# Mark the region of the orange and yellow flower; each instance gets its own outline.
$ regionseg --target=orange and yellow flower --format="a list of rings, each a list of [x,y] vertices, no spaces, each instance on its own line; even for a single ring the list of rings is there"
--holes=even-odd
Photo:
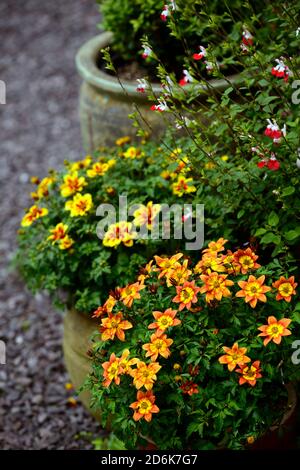
[[[216,242],[213,241],[208,244],[208,248],[205,249],[201,252],[206,253],[208,253],[215,254],[225,250],[224,245],[229,241],[223,238],[219,238]]]
[[[31,193],[32,198],[36,200],[39,200],[43,198],[43,197],[47,197],[49,194],[49,187],[53,184],[54,180],[54,178],[52,177],[44,177],[39,184],[37,189],[36,192]]]
[[[144,281],[150,277],[151,272],[152,272],[157,269],[153,267],[153,260],[151,260],[148,264],[140,269],[140,273],[137,279],[140,283],[144,283]]]
[[[152,334],[150,338],[151,342],[143,345],[143,349],[148,352],[146,352],[146,357],[150,357],[153,362],[157,359],[159,355],[165,358],[167,358],[171,355],[171,351],[169,350],[169,346],[173,345],[173,340],[169,338],[168,339],[166,334],[160,334],[156,333]]]
[[[62,240],[61,238],[59,245],[59,249],[63,250],[67,250],[73,246],[74,242],[74,240],[70,237],[67,234]]]
[[[140,227],[141,226],[146,225],[148,230],[152,230],[153,226],[153,223],[155,223],[155,220],[160,211],[161,207],[159,204],[155,204],[151,201],[147,203],[147,206],[143,205],[140,206],[133,214],[134,218],[133,222],[136,226]]]
[[[295,280],[294,276],[292,276],[287,279],[281,276],[279,280],[275,281],[272,285],[273,287],[277,289],[276,301],[277,300],[285,300],[286,302],[290,302],[292,297],[292,295],[296,295],[296,290],[295,290],[298,284],[295,281]]]
[[[83,190],[84,186],[88,185],[87,184],[84,177],[79,177],[77,171],[73,171],[75,172],[68,174],[64,176],[64,183],[60,186],[61,194],[63,197],[67,197],[72,195]]]
[[[291,319],[284,318],[278,321],[274,316],[269,316],[267,325],[260,326],[258,329],[262,332],[258,336],[265,337],[264,342],[265,347],[270,341],[272,341],[277,344],[280,344],[283,336],[291,335],[291,331],[287,328],[291,322]]]
[[[178,254],[174,255],[170,258],[164,257],[160,257],[156,255],[154,257],[157,265],[160,271],[160,273],[158,277],[159,278],[166,276],[175,269],[179,268],[181,266],[179,262],[177,261],[184,255],[181,253],[176,253]]]
[[[128,136],[123,136],[125,137],[118,138],[115,142],[115,143],[117,146],[121,146],[125,144],[130,142],[131,140],[132,139]]]
[[[188,281],[192,273],[192,271],[188,269],[188,259],[183,260],[183,264],[174,269],[169,270],[169,271],[166,277],[167,282],[167,286],[169,287],[173,285],[181,285],[186,281]]]
[[[199,393],[198,386],[197,384],[192,382],[193,381],[185,381],[180,387],[184,394],[189,394],[187,395],[192,396],[193,394],[197,394]]]
[[[35,221],[40,218],[45,216],[49,213],[47,208],[39,208],[38,206],[34,205],[28,210],[28,211],[23,218],[21,222],[21,226],[23,227],[27,227],[31,225]]]
[[[130,355],[130,351],[127,349],[125,349],[122,353],[122,354],[119,360],[120,362],[120,366],[122,370],[122,374],[127,374],[131,375],[132,371],[132,366],[137,364],[139,361],[139,359],[138,358],[134,358],[130,359],[129,357]]]
[[[236,297],[245,297],[245,302],[249,303],[252,308],[255,308],[258,300],[266,303],[267,299],[265,293],[270,291],[272,289],[269,287],[264,285],[265,276],[263,275],[256,279],[253,275],[250,275],[247,281],[238,281],[238,285],[243,289],[236,293]]]
[[[158,407],[154,404],[155,402],[155,397],[151,391],[143,392],[138,390],[137,395],[137,401],[131,404],[130,407],[135,410],[133,417],[134,421],[137,421],[143,418],[149,423],[152,419],[152,414],[160,411]]]
[[[47,238],[48,241],[52,241],[52,244],[63,239],[66,235],[68,230],[68,226],[67,224],[59,223],[52,229],[50,229],[50,231],[51,235]]]
[[[181,286],[176,286],[176,290],[177,294],[172,300],[173,302],[178,303],[179,303],[179,309],[180,311],[186,308],[190,310],[192,306],[192,303],[196,303],[198,299],[197,294],[200,290],[200,288],[195,285],[195,281],[187,281]]]
[[[239,349],[238,343],[233,343],[235,344],[231,348],[224,346],[223,345],[223,349],[226,354],[222,356],[218,359],[221,364],[227,364],[229,372],[233,371],[238,365],[240,367],[252,360],[249,357],[245,355],[248,349],[244,347],[240,348]]]
[[[185,176],[181,175],[179,175],[177,180],[172,184],[172,190],[174,195],[179,195],[177,196],[181,197],[186,194],[192,193],[196,191],[196,187],[192,184],[194,179],[190,178],[185,178]]]
[[[111,313],[117,301],[116,300],[112,295],[109,295],[108,299],[107,299],[103,305],[104,306],[99,306],[93,313],[93,318],[97,318],[108,313]]]
[[[103,239],[103,245],[109,247],[116,247],[123,243],[126,247],[130,247],[133,245],[133,241],[136,237],[136,233],[132,229],[132,223],[123,221],[116,223],[109,226],[107,231]]]
[[[256,361],[251,364],[250,366],[246,365],[241,366],[241,368],[235,371],[241,374],[239,381],[240,386],[246,383],[247,383],[252,386],[255,386],[256,384],[257,379],[261,378],[262,376],[261,374],[260,361]]]
[[[194,269],[194,273],[197,274],[209,274],[214,271],[215,272],[223,272],[227,271],[223,264],[223,260],[222,258],[217,256],[217,253],[212,253],[208,252],[203,255],[201,260],[197,263]]]
[[[91,168],[87,170],[87,175],[89,178],[93,178],[97,176],[103,176],[109,169],[109,165],[106,163],[101,162],[97,162],[93,164]]]
[[[67,201],[65,205],[65,210],[70,211],[70,217],[84,216],[90,211],[93,206],[92,198],[91,194],[87,193],[83,195],[79,194],[75,194],[75,195],[72,200]]]
[[[152,323],[148,326],[148,329],[156,329],[158,334],[164,333],[167,328],[181,324],[181,320],[175,318],[177,311],[170,308],[169,308],[164,311],[165,312],[155,311],[154,310],[153,315],[156,321]]]
[[[248,248],[244,250],[240,249],[236,251],[233,255],[234,256],[233,260],[236,265],[240,267],[240,272],[243,274],[247,274],[249,270],[253,270],[257,269],[261,267],[262,266],[255,261],[259,258],[258,257],[248,246]]]
[[[84,169],[90,166],[91,162],[92,162],[92,158],[90,155],[86,155],[86,157],[82,160],[72,163],[69,168],[70,172],[72,173],[76,171]]]
[[[227,275],[221,274],[216,273],[218,272],[212,272],[211,274],[205,275],[204,274],[200,276],[201,280],[204,282],[204,286],[201,286],[200,293],[206,293],[206,302],[210,302],[215,299],[219,301],[224,297],[230,297],[232,292],[227,288],[235,283],[232,281],[227,279]]]
[[[120,374],[122,373],[122,369],[120,365],[120,359],[116,357],[114,353],[112,353],[110,357],[109,361],[103,363],[102,366],[104,370],[103,375],[104,379],[103,384],[104,387],[108,387],[111,383],[113,380],[118,386],[120,383]]]
[[[147,390],[151,390],[155,381],[157,380],[157,373],[162,367],[156,362],[152,362],[148,365],[142,361],[138,361],[136,369],[132,370],[131,375],[133,378],[133,382],[134,386],[138,389],[142,388],[144,386]]]
[[[146,287],[142,284],[138,282],[135,283],[131,284],[130,284],[123,288],[122,287],[121,294],[121,300],[125,306],[129,307],[129,309],[132,305],[134,300],[136,299],[140,299],[141,297],[139,292]]]
[[[133,146],[131,146],[122,154],[124,158],[129,159],[134,159],[140,156],[141,154],[141,150]]]
[[[119,340],[124,341],[125,339],[125,335],[124,330],[132,329],[133,325],[128,321],[123,319],[123,315],[121,311],[116,314],[109,313],[108,317],[101,320],[101,324],[100,328],[101,336],[102,341],[113,340],[116,335]]]

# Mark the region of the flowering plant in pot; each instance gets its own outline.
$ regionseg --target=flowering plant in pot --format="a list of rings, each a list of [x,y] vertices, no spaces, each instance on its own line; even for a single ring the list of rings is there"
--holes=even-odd
[[[158,220],[161,204],[171,204],[176,201],[189,202],[196,190],[187,162],[187,157],[182,154],[179,160],[178,150],[165,152],[152,143],[145,143],[137,147],[130,144],[127,137],[119,139],[115,148],[96,152],[93,156],[89,155],[80,161],[72,162],[65,161],[65,168],[60,171],[51,171],[48,176],[40,181],[33,177],[36,188],[32,194],[33,204],[26,212],[22,220],[18,236],[19,244],[17,263],[28,285],[33,291],[48,290],[60,306],[74,307],[79,311],[88,314],[96,308],[117,279],[125,283],[133,279],[137,268],[148,259],[158,250],[171,250],[180,244],[180,240],[144,239],[137,236],[137,231],[146,225],[150,235],[154,221]],[[121,202],[120,196],[126,197],[128,212],[132,206],[137,205],[131,215],[124,214],[122,220],[116,213],[116,220],[109,222],[105,213],[96,213],[98,208],[105,211],[107,206],[119,210]],[[165,180],[165,169],[170,161],[173,162],[173,173]],[[98,230],[98,225],[102,220],[106,221],[104,233],[100,236]]]
[[[114,431],[129,449],[151,442],[159,449],[214,449],[220,447],[239,449],[251,444],[267,431],[271,425],[281,423],[287,402],[287,393],[284,385],[300,375],[293,356],[293,341],[299,337],[299,294],[295,274],[286,270],[276,259],[264,266],[251,247],[232,250],[225,249],[226,240],[222,238],[214,242],[210,242],[200,258],[193,261],[179,252],[171,256],[157,256],[141,270],[135,282],[115,289],[93,315],[99,319],[99,332],[95,333],[92,351],[93,359],[93,371],[86,384],[93,394],[92,405],[102,410],[102,424],[110,423]]]

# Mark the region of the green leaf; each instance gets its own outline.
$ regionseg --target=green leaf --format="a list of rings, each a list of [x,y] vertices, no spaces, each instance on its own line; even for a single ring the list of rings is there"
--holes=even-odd
[[[287,186],[289,187],[284,188],[282,192],[282,196],[285,197],[290,195],[294,193],[295,192],[295,188],[291,186]]]
[[[271,232],[267,232],[263,237],[262,236],[261,243],[268,244],[272,243],[277,244],[279,244],[281,241],[281,237]]]
[[[277,214],[273,211],[273,213],[272,211],[268,218],[268,224],[271,226],[277,226],[279,222],[279,218]]]
[[[286,240],[291,241],[299,237],[300,235],[299,231],[295,230],[291,230],[289,231],[284,233],[284,235],[286,239]]]
[[[262,228],[258,228],[260,229],[257,229],[254,235],[256,236],[260,236],[265,234],[266,233],[266,229]]]

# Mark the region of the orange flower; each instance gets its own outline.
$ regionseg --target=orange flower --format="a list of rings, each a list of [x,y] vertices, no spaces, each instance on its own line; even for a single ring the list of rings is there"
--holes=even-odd
[[[138,361],[136,369],[132,370],[130,374],[133,378],[133,383],[138,390],[144,386],[147,390],[151,390],[155,381],[157,380],[157,373],[161,368],[158,362],[153,362],[148,365],[142,361]]]
[[[296,290],[295,289],[298,285],[295,281],[294,275],[287,279],[281,276],[279,280],[275,281],[272,285],[274,287],[278,290],[277,297],[276,295],[276,300],[284,300],[290,303],[292,296],[296,294]]]
[[[172,300],[172,301],[180,304],[179,309],[180,311],[186,308],[189,310],[191,309],[192,303],[196,303],[198,299],[197,294],[200,290],[200,288],[195,285],[195,281],[190,282],[186,281],[182,286],[176,286],[176,290],[177,294]]]
[[[169,346],[173,344],[173,340],[168,338],[166,334],[158,334],[157,332],[151,335],[151,342],[143,345],[143,348],[146,352],[147,350],[146,357],[150,357],[153,362],[157,359],[158,355],[160,355],[165,358],[167,358],[171,355],[171,351],[169,350]]]
[[[175,269],[181,266],[178,262],[178,260],[184,255],[181,253],[177,253],[177,254],[172,256],[171,258],[167,258],[167,257],[163,258],[158,256],[154,256],[156,263],[160,270],[160,273],[158,277],[159,278],[163,277],[168,275],[170,271]]]
[[[152,266],[153,262],[153,260],[151,260],[147,265],[141,268],[140,273],[138,277],[138,281],[141,283],[145,283],[143,282],[150,277],[151,272],[153,272],[158,269]]]
[[[113,380],[118,386],[120,383],[120,379],[119,375],[121,374],[122,370],[120,366],[120,359],[116,357],[114,353],[112,353],[110,357],[109,361],[103,363],[102,366],[104,370],[103,375],[104,379],[103,384],[104,387],[108,387],[111,383]]]
[[[189,260],[185,259],[182,265],[174,269],[171,269],[168,273],[166,277],[167,279],[167,286],[169,287],[173,285],[180,285],[187,281],[192,273],[192,271],[188,269],[188,261]]]
[[[239,281],[238,284],[242,289],[236,293],[236,297],[245,297],[245,302],[249,303],[252,308],[255,308],[258,300],[264,302],[268,301],[267,300],[265,293],[271,290],[271,288],[267,286],[263,285],[265,280],[265,276],[263,275],[256,279],[253,275],[250,275],[247,281]]]
[[[241,271],[241,267],[240,265],[235,263],[234,258],[234,253],[233,253],[229,250],[226,252],[227,253],[222,255],[222,263],[224,267],[228,274],[232,274],[236,275],[237,274]]]
[[[227,287],[227,286],[231,286],[234,284],[233,281],[227,279],[227,275],[215,273],[217,272],[214,272],[208,275],[201,275],[200,278],[205,284],[201,287],[200,292],[202,293],[206,293],[206,302],[211,302],[213,299],[220,300],[224,297],[230,297],[231,293]]]
[[[181,321],[175,317],[177,313],[177,311],[170,308],[169,308],[164,311],[165,312],[155,311],[154,310],[153,315],[156,321],[148,326],[149,329],[157,329],[157,334],[160,334],[164,332],[167,328],[181,324]]]
[[[152,418],[152,414],[160,411],[158,407],[154,404],[155,402],[155,397],[151,391],[143,392],[138,390],[137,395],[137,401],[131,404],[130,407],[135,410],[133,417],[134,420],[137,421],[143,418],[148,422],[150,422]]]
[[[238,265],[242,274],[246,274],[250,270],[258,269],[258,268],[262,266],[255,261],[259,258],[258,257],[249,247],[245,250],[240,249],[233,254],[234,258],[234,263]]]
[[[239,381],[240,386],[246,383],[247,383],[252,386],[255,386],[256,384],[257,379],[262,377],[261,373],[260,362],[261,361],[256,361],[251,365],[250,366],[244,365],[240,367],[242,368],[235,371],[241,374]]]
[[[240,348],[238,347],[238,343],[234,343],[233,347],[229,348],[224,346],[223,349],[226,354],[222,356],[218,359],[221,364],[226,364],[228,365],[228,369],[230,372],[234,370],[237,365],[241,367],[242,366],[247,363],[251,361],[251,359],[244,354],[247,352],[247,348]]]
[[[119,340],[124,341],[125,339],[125,335],[124,330],[131,329],[133,326],[129,321],[123,320],[123,316],[121,312],[115,314],[109,313],[108,317],[101,320],[100,332],[103,333],[101,337],[102,341],[113,340],[116,335]]]
[[[84,177],[79,177],[77,171],[74,171],[74,172],[70,174],[66,174],[64,177],[64,183],[60,186],[61,194],[63,197],[67,197],[74,194],[74,193],[81,192],[83,189],[87,184]]]
[[[122,288],[121,293],[121,300],[124,304],[126,306],[130,308],[132,305],[134,300],[136,299],[140,299],[141,297],[139,291],[145,288],[145,285],[138,283],[140,282],[135,282],[137,283],[127,285],[126,287]]]
[[[208,248],[205,249],[201,252],[206,253],[217,253],[221,251],[224,251],[224,245],[229,241],[223,238],[221,238],[216,241],[216,242],[213,241],[208,244]]]
[[[93,318],[96,318],[108,313],[111,313],[117,301],[116,300],[111,294],[102,306],[100,306],[94,311],[93,316]]]
[[[68,225],[62,223],[58,223],[54,228],[49,230],[51,234],[47,239],[48,241],[52,241],[52,245],[53,244],[57,241],[61,240],[66,236],[68,229]]]
[[[287,328],[291,322],[291,319],[284,318],[278,321],[274,316],[268,316],[268,325],[263,325],[258,328],[262,333],[257,336],[267,337],[264,339],[264,343],[265,347],[271,340],[276,344],[280,344],[283,336],[291,335],[291,331]]]
[[[189,394],[187,395],[191,396],[194,394],[198,394],[199,392],[198,387],[199,386],[191,381],[185,381],[180,387],[184,394]]]

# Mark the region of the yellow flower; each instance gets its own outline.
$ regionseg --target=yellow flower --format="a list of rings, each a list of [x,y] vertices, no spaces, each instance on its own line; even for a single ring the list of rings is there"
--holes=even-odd
[[[44,197],[48,196],[49,192],[49,188],[54,181],[54,178],[50,177],[44,177],[39,184],[36,192],[31,193],[31,197],[32,195],[33,199],[38,200],[42,199]]]
[[[74,172],[79,170],[82,169],[89,167],[92,161],[92,157],[89,155],[87,155],[84,159],[74,163],[70,165],[70,172]]]
[[[137,226],[141,226],[146,225],[148,230],[151,230],[152,228],[153,223],[160,211],[161,206],[159,204],[155,204],[151,201],[149,202],[148,202],[147,206],[143,205],[140,205],[139,209],[136,210],[133,215],[134,219],[133,223]]]
[[[39,208],[38,206],[34,205],[33,205],[25,215],[22,220],[21,222],[21,226],[24,227],[30,226],[36,220],[48,214],[48,209],[46,208]]]
[[[61,238],[59,245],[59,249],[63,250],[67,250],[68,249],[74,244],[74,240],[72,238],[67,235],[62,239]]]
[[[122,137],[116,140],[115,143],[118,146],[123,146],[125,144],[130,142],[131,140],[132,139],[128,136],[123,136],[125,137]]]
[[[133,159],[137,158],[141,153],[139,149],[135,147],[131,146],[122,154],[124,158]]]
[[[133,382],[134,386],[138,389],[142,388],[144,386],[147,390],[151,390],[155,381],[157,380],[157,373],[162,367],[156,362],[152,362],[148,365],[142,361],[138,361],[136,369],[132,370],[131,374],[133,378]]]
[[[78,173],[76,170],[74,173],[68,174],[64,176],[64,183],[63,183],[60,188],[62,197],[67,197],[75,193],[79,192],[83,191],[82,190],[87,184],[84,177],[78,177]]]
[[[230,158],[226,155],[222,155],[224,156],[221,156],[221,160],[224,161],[226,161]]]
[[[216,165],[212,162],[207,162],[204,167],[209,170],[215,168]]]
[[[196,187],[192,185],[193,179],[191,178],[185,178],[184,176],[180,175],[179,174],[178,178],[172,185],[173,194],[177,195],[181,197],[185,194],[194,192],[196,191]]]
[[[132,231],[132,224],[129,222],[122,221],[115,224],[111,224],[108,228],[103,239],[103,245],[109,247],[116,247],[122,243],[127,247],[133,246],[133,241],[136,235],[136,233]]]
[[[92,168],[87,170],[87,176],[91,178],[93,178],[97,176],[102,176],[108,171],[109,167],[110,166],[106,163],[97,162],[93,164]]]
[[[86,215],[91,209],[93,205],[92,200],[92,196],[88,193],[83,195],[79,194],[75,195],[72,200],[67,201],[65,205],[65,210],[71,211],[70,212],[71,217],[82,216]]]
[[[52,245],[53,244],[57,241],[61,240],[65,237],[68,230],[68,225],[62,223],[58,223],[53,229],[50,229],[50,231],[51,235],[47,238],[47,241],[52,241]]]

